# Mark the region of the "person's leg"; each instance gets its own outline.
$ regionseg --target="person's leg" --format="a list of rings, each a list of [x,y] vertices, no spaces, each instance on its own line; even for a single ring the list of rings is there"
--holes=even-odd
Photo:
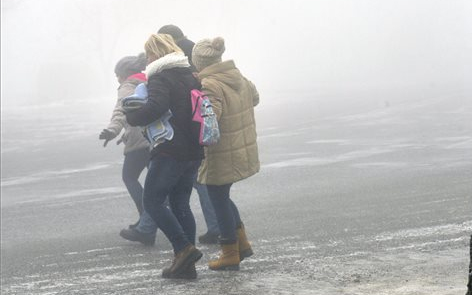
[[[149,159],[149,152],[146,148],[134,151],[128,152],[125,156],[122,172],[122,179],[125,184],[130,195],[136,206],[140,215],[143,211],[142,199],[143,193],[143,188],[139,181],[139,177],[143,170],[148,165]]]
[[[144,208],[143,199],[142,195],[141,196],[139,201],[137,197],[132,199],[136,202],[141,202],[141,208],[140,217],[137,223],[129,226],[130,227],[120,230],[120,236],[127,240],[139,242],[145,245],[150,246],[154,245],[156,239],[157,225],[149,214]],[[140,163],[143,165],[141,170],[132,177],[129,174],[126,178],[123,172],[123,179],[128,178],[136,178],[135,185],[130,185],[130,187],[135,187],[136,189],[140,185],[138,181],[139,175],[145,167],[149,166],[149,152],[147,149],[143,149],[141,154],[131,152],[129,156],[125,158],[125,163],[134,164],[136,168],[140,165],[137,164]],[[143,190],[141,187],[141,194],[143,195]],[[140,169],[135,169],[136,171]]]
[[[230,242],[237,242],[236,231],[236,223],[234,213],[234,205],[230,199],[230,189],[232,184],[227,184],[225,185],[207,185],[209,196],[213,206],[217,219],[220,231],[221,239]]]
[[[163,155],[156,155],[151,161],[148,173],[147,174],[144,189],[144,205],[145,209],[150,215],[172,244],[175,252],[178,252],[190,244],[180,224],[175,216],[165,203],[167,197],[171,192],[173,188],[178,182],[184,170],[185,162],[179,162],[169,156]]]
[[[231,207],[235,223],[235,228],[239,228],[241,226],[242,222],[240,216],[239,211],[237,207],[233,201],[229,198],[230,207]]]
[[[157,225],[152,218],[149,213],[146,212],[146,210],[143,210],[142,214],[141,214],[139,222],[135,228],[138,231],[142,233],[149,234],[156,234],[157,229]]]
[[[120,236],[127,240],[132,241],[136,241],[141,243],[145,245],[151,246],[155,244],[156,240],[157,229],[157,225],[152,218],[149,213],[143,210],[138,223],[135,227],[131,227],[124,229],[120,230]]]
[[[238,208],[237,207],[234,202],[230,199],[229,201],[231,206],[235,222],[236,228],[236,234],[238,241],[239,251],[239,255],[240,261],[243,261],[245,257],[246,258],[251,256],[254,254],[251,246],[248,240],[245,229],[244,225],[241,220]]]
[[[142,233],[151,234],[155,234],[157,231],[158,227],[151,216],[150,215],[146,210],[143,210],[142,215],[141,213],[140,219],[138,223],[135,228],[138,231]],[[164,204],[165,206],[169,207],[168,197]]]
[[[246,234],[245,228],[241,220],[238,208],[237,207],[234,202],[230,199],[229,200],[230,204],[233,214],[235,222],[236,228],[236,234],[238,242],[239,250],[239,255],[240,261],[243,261],[244,259],[253,255],[253,251]]]
[[[234,208],[235,208],[230,199],[229,193],[232,184],[218,186],[212,185],[207,185],[209,195],[216,213],[220,231],[220,241],[221,253],[218,259],[209,261],[209,268],[212,270],[239,270],[240,257],[239,252],[239,245],[236,230],[236,224]]]
[[[217,220],[215,212],[213,206],[209,197],[206,185],[195,183],[194,186],[197,191],[204,218],[207,226],[207,232],[212,234],[219,235],[219,229]]]
[[[200,161],[196,161],[194,162],[189,162],[187,170],[183,173],[175,187],[173,189],[169,196],[170,207],[173,213],[179,222],[183,229],[189,242],[195,245],[195,240],[196,226],[194,216],[191,209],[189,202],[192,190],[194,173],[196,173],[200,163]]]
[[[185,278],[184,273],[197,261],[202,257],[202,253],[188,240],[187,236],[178,220],[166,203],[167,195],[171,203],[175,197],[188,200],[189,196],[177,195],[172,194],[182,178],[186,173],[191,163],[184,161],[177,161],[169,156],[158,154],[151,161],[144,188],[144,209],[149,213],[156,223],[172,244],[175,253],[173,262],[171,266],[163,270],[162,276],[165,278]],[[188,195],[190,195],[192,182],[190,179],[189,183],[190,187]]]

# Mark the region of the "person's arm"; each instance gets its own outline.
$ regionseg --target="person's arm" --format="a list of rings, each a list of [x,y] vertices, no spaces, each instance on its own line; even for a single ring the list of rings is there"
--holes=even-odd
[[[222,100],[223,94],[217,84],[211,81],[205,80],[203,81],[202,82],[202,90],[209,99],[212,105],[212,108],[217,117],[217,121],[219,121],[222,113],[223,111],[223,102]]]
[[[117,102],[114,108],[110,122],[106,129],[113,133],[116,137],[118,135],[125,126],[126,122],[126,120],[123,109],[121,103],[122,100],[121,97],[117,100]]]
[[[127,96],[131,95],[134,91],[134,87],[126,84],[121,86],[118,90],[118,98],[111,117],[110,122],[107,128],[103,129],[98,138],[105,140],[104,145],[105,147],[108,142],[118,136],[122,130],[122,129],[126,127],[126,119],[122,105],[122,99]]]
[[[170,109],[170,81],[166,81],[164,77],[160,76],[161,77],[153,77],[149,80],[147,85],[148,95],[148,101],[140,108],[136,110],[126,113],[126,118],[128,123],[132,126],[145,126],[157,120],[166,112]]]
[[[213,112],[214,112],[217,118],[217,121],[219,121],[222,113],[223,111],[223,106],[222,99],[214,95],[210,94],[207,94],[208,98],[209,98],[212,105]]]
[[[250,93],[253,98],[253,106],[257,106],[259,103],[259,94],[254,84],[249,80],[245,78],[243,79],[248,82],[246,83],[249,85],[249,89]]]

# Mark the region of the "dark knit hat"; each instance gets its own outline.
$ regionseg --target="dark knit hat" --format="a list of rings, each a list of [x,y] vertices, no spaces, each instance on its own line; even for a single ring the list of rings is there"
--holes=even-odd
[[[192,59],[193,63],[198,71],[200,71],[205,68],[213,64],[218,63],[222,61],[222,54],[224,53],[225,49],[224,39],[221,37],[217,37],[213,39],[204,39],[196,43],[193,49],[192,55]]]
[[[137,56],[126,56],[119,60],[115,67],[115,74],[119,77],[126,78],[134,74],[142,72],[145,68],[147,63],[146,57],[144,53],[141,53]]]
[[[174,25],[170,24],[171,25],[165,25],[159,29],[157,33],[160,34],[167,34],[171,35],[175,42],[177,42],[185,37],[181,29],[178,27]]]

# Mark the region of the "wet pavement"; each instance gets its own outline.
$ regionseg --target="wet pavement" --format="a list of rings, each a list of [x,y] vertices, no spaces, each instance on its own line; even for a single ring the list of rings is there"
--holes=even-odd
[[[197,245],[205,255],[197,264],[198,279],[193,281],[161,279],[161,270],[171,263],[172,253],[169,241],[159,232],[155,247],[147,247],[121,239],[118,234],[120,229],[135,221],[132,204],[120,182],[120,162],[113,158],[87,163],[78,160],[70,170],[57,169],[46,173],[39,171],[20,177],[2,178],[2,294],[335,294],[464,294],[467,275],[469,238],[472,231],[472,126],[471,121],[472,107],[461,103],[438,107],[444,100],[405,104],[375,111],[320,119],[310,118],[289,126],[270,125],[266,122],[258,127],[262,169],[258,175],[234,185],[232,195],[239,208],[256,254],[242,262],[240,272],[214,272],[207,269],[207,261],[218,254],[218,246]],[[191,200],[197,223],[197,234],[204,234],[205,226],[195,192]],[[43,160],[53,161],[53,155],[48,155]]]

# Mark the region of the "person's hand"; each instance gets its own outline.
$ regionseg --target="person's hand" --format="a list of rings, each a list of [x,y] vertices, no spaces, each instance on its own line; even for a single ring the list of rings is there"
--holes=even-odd
[[[107,129],[103,129],[99,136],[100,141],[101,140],[103,139],[105,140],[103,146],[106,147],[107,143],[111,140],[117,136],[114,133]]]

